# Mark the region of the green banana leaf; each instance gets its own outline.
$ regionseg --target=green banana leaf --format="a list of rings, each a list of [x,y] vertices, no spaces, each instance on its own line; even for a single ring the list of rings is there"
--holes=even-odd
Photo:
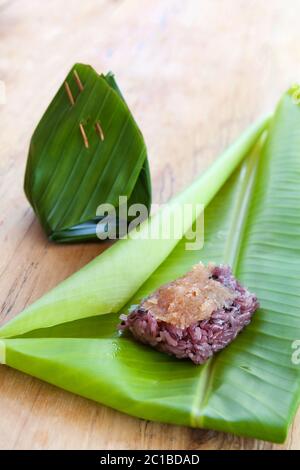
[[[123,98],[112,74],[98,75],[92,67],[75,63],[39,123],[31,139],[24,183],[25,193],[49,239],[59,242],[76,242],[86,240],[97,240],[97,225],[101,218],[97,215],[97,207],[103,203],[111,204],[116,210],[119,206],[119,195],[127,196],[130,204],[137,203],[144,204],[149,210],[151,203],[151,184],[146,147],[143,137]],[[86,137],[86,141],[81,133],[82,129]]]
[[[174,216],[174,225],[179,225],[173,228],[182,237],[190,228],[191,221],[187,218],[183,218],[182,224],[176,220],[177,209],[185,204],[191,204],[195,206],[194,219],[212,199],[257,140],[267,125],[268,120],[264,119],[248,129],[215,163],[209,170],[182,193],[177,196],[166,205],[160,211],[131,232],[129,238],[123,238],[79,271],[71,276],[45,295],[0,329],[0,338],[18,335],[39,328],[43,328],[90,316],[117,312],[122,308],[169,255],[179,242],[175,237],[165,238],[161,237],[155,238],[147,236],[149,232],[157,233],[159,228],[163,226],[167,217]]]
[[[298,190],[300,175],[300,108],[287,93],[282,99],[271,122],[266,141],[249,153],[269,121],[264,121],[252,127],[195,183],[169,203],[168,210],[176,211],[176,204],[201,203],[205,204],[205,242],[202,251],[187,251],[185,247],[187,226],[182,227],[182,240],[149,240],[142,237],[148,225],[162,225],[166,207],[142,225],[136,236],[118,242],[81,270],[62,283],[0,329],[0,355],[3,363],[68,390],[138,417],[177,424],[215,429],[282,443],[299,402],[300,388],[300,367],[292,362],[292,343],[300,337],[300,262],[299,219],[300,197]],[[202,366],[175,359],[136,342],[128,335],[119,335],[116,330],[119,314],[164,282],[176,278],[200,260],[231,264],[238,278],[257,294],[261,305],[252,322],[231,345]]]

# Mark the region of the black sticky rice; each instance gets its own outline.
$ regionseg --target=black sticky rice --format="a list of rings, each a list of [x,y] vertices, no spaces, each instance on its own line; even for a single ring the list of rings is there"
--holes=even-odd
[[[232,342],[243,328],[250,323],[253,314],[259,305],[256,296],[250,292],[235,279],[229,266],[222,265],[214,267],[212,274],[213,278],[221,283],[225,286],[235,291],[236,297],[230,306],[214,311],[209,319],[200,321],[186,328],[182,329],[160,320],[158,320],[148,311],[139,306],[128,315],[120,315],[121,323],[118,328],[123,331],[128,330],[132,333],[135,338],[143,343],[148,344],[160,351],[173,355],[180,359],[184,358],[188,358],[196,364],[202,364],[216,352],[222,349]]]

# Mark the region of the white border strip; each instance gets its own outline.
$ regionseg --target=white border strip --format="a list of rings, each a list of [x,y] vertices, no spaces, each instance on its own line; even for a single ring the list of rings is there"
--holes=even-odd
[[[0,364],[5,364],[6,362],[6,346],[4,341],[0,340]]]

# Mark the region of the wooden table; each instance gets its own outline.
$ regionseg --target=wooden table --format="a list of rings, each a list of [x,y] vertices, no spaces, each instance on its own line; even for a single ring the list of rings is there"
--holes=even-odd
[[[1,285],[1,322],[6,321],[63,279],[85,264],[101,251],[102,247],[96,244],[65,246],[54,245],[47,241],[23,193],[22,185],[29,139],[39,118],[69,69],[77,61],[90,63],[99,71],[114,71],[123,92],[145,136],[149,151],[154,187],[154,202],[163,202],[185,186],[199,173],[252,121],[264,112],[271,110],[283,90],[300,78],[300,4],[295,0],[275,0],[271,2],[235,0],[83,0],[41,2],[37,0],[0,0],[0,78],[6,85],[6,104],[1,104],[0,161],[1,186],[0,209],[1,251],[0,261]],[[295,421],[285,445],[279,446],[268,443],[205,430],[197,430],[148,422],[130,417],[64,391],[1,365],[0,370],[0,449],[102,448],[185,449],[300,448],[300,413]]]

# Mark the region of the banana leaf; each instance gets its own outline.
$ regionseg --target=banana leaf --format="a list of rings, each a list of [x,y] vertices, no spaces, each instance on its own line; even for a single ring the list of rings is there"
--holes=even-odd
[[[100,240],[97,236],[97,225],[102,218],[96,214],[98,206],[104,203],[110,204],[117,210],[119,206],[119,195],[126,196],[131,204],[137,203],[144,204],[149,210],[151,203],[151,184],[146,147],[143,137],[128,107],[112,74],[98,75],[92,67],[82,64],[75,64],[70,71],[39,123],[31,139],[26,169],[24,187],[26,195],[49,239],[59,242],[75,242],[87,240]]]
[[[0,357],[3,363],[73,392],[138,417],[189,426],[215,429],[282,443],[299,402],[300,368],[292,362],[293,341],[300,338],[300,264],[299,219],[300,197],[298,190],[300,175],[300,109],[288,92],[282,99],[270,124],[266,141],[252,148],[267,125],[267,120],[252,127],[201,177],[185,191],[168,204],[168,210],[176,210],[176,204],[201,203],[205,205],[205,242],[202,251],[187,251],[185,247],[187,226],[182,226],[182,240],[151,240],[141,238],[147,224],[162,225],[165,215],[164,208],[141,226],[136,236],[118,242],[81,270],[62,283],[0,329]],[[179,276],[200,260],[231,264],[237,277],[251,290],[257,294],[261,305],[252,322],[233,343],[202,366],[172,358],[136,342],[129,335],[119,335],[116,330],[119,314],[163,283]]]

